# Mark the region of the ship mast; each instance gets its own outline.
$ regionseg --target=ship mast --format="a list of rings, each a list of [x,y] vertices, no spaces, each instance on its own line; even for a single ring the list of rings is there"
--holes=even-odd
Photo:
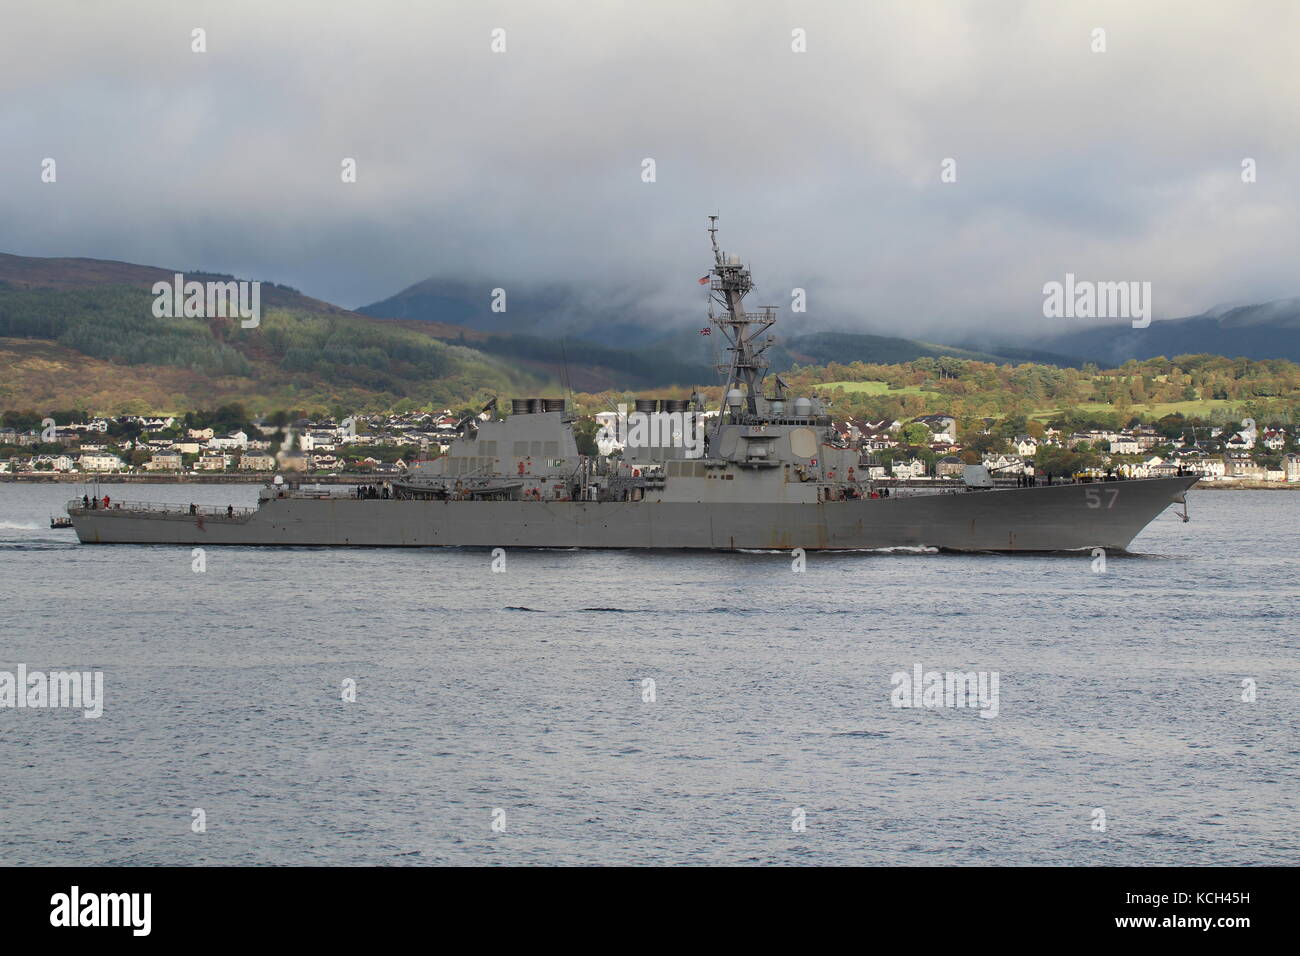
[[[734,398],[733,392],[739,392],[743,402],[741,416],[757,416],[763,413],[762,383],[769,367],[764,354],[775,340],[773,336],[757,341],[776,321],[774,306],[766,306],[758,313],[745,313],[744,297],[755,288],[750,271],[737,255],[726,256],[718,247],[716,216],[708,216],[710,222],[709,231],[715,262],[711,271],[709,319],[726,338],[731,356],[723,392],[720,421],[728,420],[729,398]],[[723,313],[714,312],[714,303],[722,307]]]

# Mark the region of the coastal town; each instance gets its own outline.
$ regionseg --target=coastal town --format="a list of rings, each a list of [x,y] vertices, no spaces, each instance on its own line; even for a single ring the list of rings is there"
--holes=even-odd
[[[238,479],[282,473],[329,478],[399,476],[410,463],[443,455],[469,418],[486,413],[444,411],[345,416],[327,419],[256,418],[228,430],[203,423],[204,415],[91,417],[64,421],[6,412],[0,432],[0,480],[69,480],[76,476]],[[1234,426],[1133,424],[1123,429],[1094,428],[1069,431],[1035,420],[1017,422],[990,418],[962,424],[948,414],[927,414],[908,420],[835,419],[832,424],[840,442],[859,451],[862,476],[877,480],[935,481],[960,480],[965,465],[982,464],[999,480],[1019,481],[1045,477],[1140,478],[1198,474],[1207,485],[1300,487],[1300,429],[1242,421]],[[576,429],[583,453],[618,456],[623,449],[610,426],[618,413],[606,411],[579,418]]]
[[[841,439],[860,446],[868,476],[919,479],[960,478],[966,464],[984,464],[994,476],[1031,479],[1035,477],[1148,478],[1188,475],[1227,485],[1264,482],[1300,484],[1300,445],[1295,428],[1259,427],[1249,418],[1236,427],[1209,426],[1178,431],[1141,423],[1125,429],[1095,428],[1070,432],[1031,420],[1025,432],[1006,434],[1003,422],[987,418],[962,440],[957,434],[955,418],[944,415],[925,415],[910,421],[846,421],[837,425]]]
[[[208,425],[193,425],[176,416],[147,416],[93,417],[60,425],[48,418],[32,430],[0,426],[0,476],[40,478],[61,475],[235,476],[282,472],[329,476],[343,473],[384,477],[404,473],[408,460],[438,456],[455,436],[459,418],[447,414],[421,414],[318,421],[300,420],[271,422],[260,418],[227,432]]]

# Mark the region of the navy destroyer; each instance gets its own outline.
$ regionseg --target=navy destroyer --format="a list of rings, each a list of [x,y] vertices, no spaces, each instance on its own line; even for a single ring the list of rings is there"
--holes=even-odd
[[[744,299],[754,286],[749,268],[718,246],[716,216],[709,219],[714,263],[708,277],[711,327],[719,332],[729,352],[720,407],[708,410],[697,393],[688,402],[644,400],[616,427],[629,429],[622,457],[580,455],[573,431],[574,414],[563,399],[514,399],[509,416],[469,417],[444,456],[416,464],[377,494],[341,488],[295,486],[278,477],[260,491],[256,509],[205,509],[118,501],[111,508],[87,507],[87,499],[70,502],[67,511],[82,543],[328,546],[429,546],[676,549],[856,549],[931,548],[962,551],[1058,551],[1097,548],[1126,549],[1136,535],[1198,480],[1193,476],[1000,488],[983,466],[969,466],[959,486],[878,490],[856,448],[840,440],[827,410],[815,396],[792,396],[779,375],[769,375],[765,354],[773,343],[774,308],[747,313]]]

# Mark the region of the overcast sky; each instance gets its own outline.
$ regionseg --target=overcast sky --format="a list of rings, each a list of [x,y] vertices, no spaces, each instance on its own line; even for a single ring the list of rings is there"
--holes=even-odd
[[[105,258],[281,281],[346,307],[362,306],[429,276],[482,277],[488,286],[549,280],[646,285],[669,323],[699,321],[702,291],[694,283],[709,267],[705,216],[720,212],[723,244],[752,262],[760,288],[752,303],[789,305],[792,286],[807,288],[809,313],[878,333],[956,338],[995,328],[1018,334],[1073,331],[1076,320],[1042,318],[1043,284],[1072,272],[1083,279],[1152,281],[1156,317],[1190,314],[1224,301],[1258,301],[1300,294],[1300,2],[1233,2],[874,2],[677,2],[319,2],[68,2],[7,8],[0,47],[0,252]],[[57,183],[39,181],[44,157],[57,160]],[[343,158],[356,158],[357,183],[340,182]],[[206,29],[207,53],[190,52],[194,27]],[[1244,157],[1256,160],[1258,182],[1241,183]],[[941,162],[956,159],[957,182],[940,182]],[[505,29],[506,53],[491,52],[492,29]],[[806,30],[807,53],[791,51],[793,29]],[[642,159],[655,159],[657,182],[642,182]],[[1091,52],[1095,27],[1105,28],[1106,53]]]

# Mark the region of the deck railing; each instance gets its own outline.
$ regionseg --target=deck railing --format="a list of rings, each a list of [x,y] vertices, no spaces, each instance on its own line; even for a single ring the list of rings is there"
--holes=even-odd
[[[81,498],[70,499],[66,506],[69,513],[75,512],[89,514],[106,510],[113,513],[149,514],[161,517],[200,517],[218,519],[243,519],[256,513],[256,507],[234,507],[230,506],[192,505],[180,503],[149,502],[118,500],[109,498],[109,507],[105,509],[102,498],[91,500],[91,507]]]

